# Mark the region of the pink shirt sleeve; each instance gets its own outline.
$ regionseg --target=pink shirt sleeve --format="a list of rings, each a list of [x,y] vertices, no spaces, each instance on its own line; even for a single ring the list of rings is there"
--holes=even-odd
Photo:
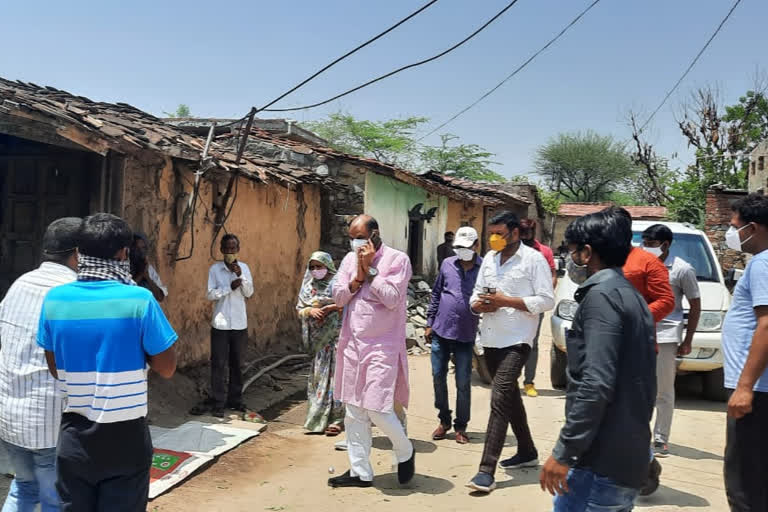
[[[410,262],[406,256],[401,256],[398,260],[393,262],[392,266],[371,281],[370,286],[370,290],[381,302],[388,309],[394,309],[407,300],[407,295],[408,285],[412,276],[412,271]]]
[[[357,257],[355,253],[349,252],[343,260],[337,273],[337,277],[332,291],[335,304],[342,307],[346,306],[352,299],[355,295],[349,289],[349,285],[352,278],[352,271],[356,271]]]

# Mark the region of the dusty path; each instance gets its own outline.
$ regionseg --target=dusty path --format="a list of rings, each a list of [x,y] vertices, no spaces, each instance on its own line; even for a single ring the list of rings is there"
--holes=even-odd
[[[409,413],[409,433],[417,448],[417,475],[409,489],[400,489],[391,470],[391,457],[386,438],[379,436],[375,441],[372,459],[377,474],[374,488],[332,490],[325,485],[331,466],[337,475],[348,468],[346,453],[333,451],[333,438],[305,435],[300,427],[304,412],[302,404],[291,408],[272,423],[265,434],[221,457],[213,466],[150,504],[149,511],[168,512],[227,511],[363,511],[421,510],[462,511],[478,507],[508,511],[543,511],[551,509],[551,500],[538,487],[538,470],[517,470],[508,475],[501,471],[496,474],[499,488],[489,496],[478,497],[470,495],[464,485],[477,471],[489,406],[489,390],[476,381],[473,390],[472,419],[470,429],[471,445],[459,446],[452,439],[433,443],[429,437],[437,422],[432,403],[432,389],[429,356],[410,358],[412,401]],[[669,511],[702,510],[727,511],[723,487],[722,470],[725,424],[724,405],[696,399],[679,400],[673,427],[672,456],[663,461],[662,487],[656,494],[638,503],[638,510]],[[538,382],[542,396],[535,399],[524,398],[533,434],[542,457],[550,452],[562,423],[563,393],[551,389],[547,376],[550,339],[543,333]],[[510,436],[504,455],[513,455],[514,439]]]

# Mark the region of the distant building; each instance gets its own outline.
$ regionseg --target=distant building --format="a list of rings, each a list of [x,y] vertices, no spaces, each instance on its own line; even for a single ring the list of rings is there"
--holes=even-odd
[[[600,211],[614,204],[610,202],[602,202],[600,203],[562,203],[559,208],[555,224],[552,243],[555,247],[560,245],[564,239],[564,232],[568,225],[574,220],[585,215]],[[668,216],[668,212],[666,207],[658,206],[626,206],[625,208],[632,216],[636,220],[666,220]]]
[[[748,188],[749,192],[764,192],[768,187],[768,138],[759,144],[751,153],[748,174]]]

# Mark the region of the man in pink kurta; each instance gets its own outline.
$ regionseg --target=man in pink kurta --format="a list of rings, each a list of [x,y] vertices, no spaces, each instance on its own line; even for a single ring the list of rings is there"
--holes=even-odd
[[[369,460],[372,440],[371,427],[372,422],[390,438],[398,463],[398,477],[401,483],[409,482],[414,472],[414,449],[394,411],[394,403],[408,406],[408,370],[405,337],[407,291],[412,272],[408,255],[384,245],[381,241],[377,222],[373,218],[363,215],[354,219],[349,228],[352,250],[342,261],[333,290],[335,304],[344,307],[343,323],[337,347],[337,364],[335,378],[335,392],[346,407],[345,425],[347,433],[347,443],[351,469],[341,476],[329,479],[331,487],[369,487],[373,478],[373,471]]]

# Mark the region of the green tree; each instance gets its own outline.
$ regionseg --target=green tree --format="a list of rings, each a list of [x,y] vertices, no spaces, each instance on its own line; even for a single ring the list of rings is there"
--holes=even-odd
[[[454,142],[460,138],[450,134],[444,134],[440,136],[441,140],[440,146],[424,148],[420,156],[424,168],[443,174],[475,181],[506,182],[502,175],[491,169],[491,165],[500,165],[490,159],[495,155],[476,144],[458,144]]]
[[[765,84],[757,82],[754,90],[747,91],[735,105],[722,107],[717,89],[712,87],[700,88],[693,93],[691,102],[683,107],[683,118],[677,122],[690,147],[694,147],[694,160],[669,189],[669,208],[675,220],[703,224],[707,190],[714,184],[722,184],[730,188],[746,188],[749,155],[759,142],[768,137],[768,102]]]
[[[326,140],[333,148],[343,152],[362,156],[371,157],[383,162],[404,167],[412,166],[418,158],[418,149],[413,137],[414,131],[429,120],[424,117],[412,117],[382,121],[356,120],[353,115],[337,112],[320,121],[305,122],[304,126]]]
[[[564,199],[581,202],[597,202],[611,199],[612,193],[623,190],[637,178],[638,170],[624,144],[615,140],[612,136],[604,136],[591,131],[575,133],[560,134],[538,149],[535,164],[536,171],[543,179],[546,185]]]
[[[167,117],[172,118],[188,118],[192,117],[190,109],[188,105],[184,104],[179,104],[175,112],[171,113],[167,112],[163,112]]]

